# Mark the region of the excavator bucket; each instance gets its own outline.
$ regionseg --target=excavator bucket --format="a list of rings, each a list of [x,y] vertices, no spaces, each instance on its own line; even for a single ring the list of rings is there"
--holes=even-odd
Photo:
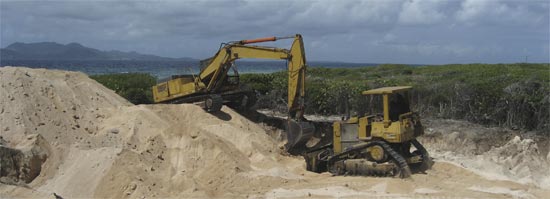
[[[306,144],[313,136],[315,132],[315,127],[312,123],[308,122],[300,121],[296,121],[288,119],[285,127],[287,143],[285,145],[285,150],[289,153],[295,155],[299,155],[307,149]]]

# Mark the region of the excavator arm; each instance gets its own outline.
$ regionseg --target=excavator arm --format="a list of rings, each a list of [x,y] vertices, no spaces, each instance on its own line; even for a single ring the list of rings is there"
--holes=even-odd
[[[225,45],[218,51],[214,57],[209,59],[210,61],[208,65],[202,69],[199,75],[200,80],[206,85],[206,91],[215,92],[221,86],[222,82],[231,66],[233,62],[238,59],[249,58],[264,59],[283,60],[287,60],[288,64],[288,108],[289,116],[293,119],[302,120],[304,110],[305,82],[306,62],[303,43],[302,36],[298,34],[292,37],[272,37],[249,40],[243,40],[236,42],[231,42]],[[279,40],[293,38],[294,40],[290,50],[286,49],[260,46],[250,46],[245,44]]]

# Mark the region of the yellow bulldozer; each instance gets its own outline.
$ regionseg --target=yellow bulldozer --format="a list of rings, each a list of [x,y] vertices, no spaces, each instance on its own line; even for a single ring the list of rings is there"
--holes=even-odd
[[[288,91],[287,118],[283,124],[287,142],[285,146],[286,151],[294,155],[301,155],[305,158],[308,170],[315,172],[323,172],[328,171],[336,175],[390,175],[404,177],[410,176],[412,171],[428,169],[431,165],[431,160],[426,150],[415,138],[423,134],[423,128],[418,115],[410,111],[407,94],[411,87],[390,87],[380,88],[363,92],[364,95],[382,96],[382,103],[383,113],[351,118],[347,120],[333,122],[331,129],[326,129],[326,125],[322,125],[309,121],[304,117],[305,107],[305,84],[307,67],[303,40],[300,34],[287,37],[270,37],[257,39],[236,41],[224,43],[214,57],[201,61],[201,72],[197,75],[175,75],[170,79],[153,86],[153,96],[156,103],[190,103],[199,102],[209,112],[217,112],[223,104],[245,106],[250,106],[256,98],[254,92],[239,83],[237,71],[234,75],[227,75],[237,59],[246,58],[275,59],[286,60],[288,65]],[[290,49],[249,45],[256,43],[276,41],[282,39],[294,39]],[[411,153],[411,144],[416,150]]]
[[[412,172],[423,171],[431,167],[432,162],[427,151],[415,138],[424,134],[420,118],[416,113],[411,111],[409,106],[408,93],[410,86],[399,86],[395,87],[384,87],[365,91],[361,94],[382,98],[382,100],[370,100],[374,101],[382,101],[383,112],[359,117],[353,117],[343,121],[337,121],[333,123],[332,141],[327,145],[310,150],[302,154],[306,160],[308,170],[316,172],[323,172],[328,171],[336,175],[358,175],[397,176],[404,178],[409,177]],[[411,144],[416,149],[411,152]]]

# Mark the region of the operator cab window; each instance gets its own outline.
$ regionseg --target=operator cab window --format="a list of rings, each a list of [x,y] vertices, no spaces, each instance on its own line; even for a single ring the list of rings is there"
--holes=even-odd
[[[390,120],[394,121],[398,121],[400,115],[406,113],[410,112],[409,103],[407,99],[403,94],[399,93],[395,93],[397,94],[390,95],[389,110],[389,112]]]

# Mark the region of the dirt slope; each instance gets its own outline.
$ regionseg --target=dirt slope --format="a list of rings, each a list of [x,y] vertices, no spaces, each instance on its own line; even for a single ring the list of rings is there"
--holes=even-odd
[[[542,189],[533,184],[523,184],[506,180],[490,180],[460,166],[443,162],[436,162],[433,169],[424,174],[415,174],[412,179],[361,177],[333,177],[326,173],[318,174],[305,171],[305,164],[301,158],[282,155],[277,143],[270,137],[260,125],[253,123],[227,107],[223,107],[221,113],[211,115],[194,105],[132,105],[123,99],[81,73],[16,67],[2,67],[0,71],[0,131],[6,146],[15,148],[30,136],[40,135],[48,144],[48,158],[42,165],[41,174],[29,184],[0,186],[0,197],[33,197],[53,198],[53,192],[66,198],[129,198],[158,197],[187,198],[191,197],[208,198],[246,197],[259,198],[301,198],[306,197],[321,198],[325,197],[362,198],[369,196],[391,196],[404,197],[423,196],[488,198],[506,198],[513,197],[536,198],[550,194],[550,190]]]
[[[462,121],[450,120],[429,120],[427,123],[426,135],[419,139],[429,149],[433,156],[443,161],[447,161],[456,163],[490,179],[497,179],[510,180],[527,184],[533,184],[548,189],[550,188],[550,153],[548,147],[550,144],[550,137],[541,132],[534,133],[530,132],[521,132],[498,128],[489,128],[474,124]]]

